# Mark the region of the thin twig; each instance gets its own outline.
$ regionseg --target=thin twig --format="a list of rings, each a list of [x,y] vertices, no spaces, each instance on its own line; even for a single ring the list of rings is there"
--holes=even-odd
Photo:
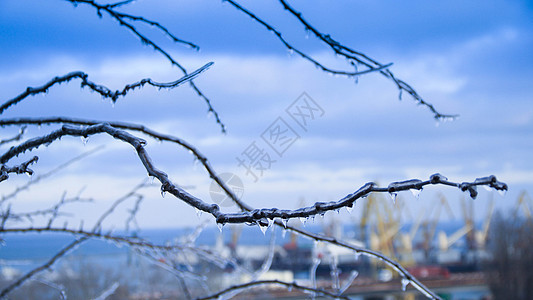
[[[75,240],[55,254],[53,257],[44,264],[30,271],[20,278],[13,283],[4,288],[0,293],[0,299],[4,297],[13,290],[21,285],[36,274],[49,268],[58,260],[64,256],[78,245],[82,243],[88,239],[88,237],[82,237]]]
[[[285,39],[280,31],[235,1],[231,0],[224,1],[229,3],[239,11],[245,14],[274,34],[277,38],[289,51],[293,51],[316,66],[318,68],[325,72],[336,75],[342,75],[350,77],[354,77],[371,72],[378,72],[387,78],[392,80],[400,91],[400,100],[401,98],[401,93],[405,92],[412,96],[412,98],[420,104],[426,106],[433,114],[435,119],[440,120],[456,119],[458,115],[443,114],[437,111],[435,107],[430,103],[426,101],[407,83],[395,77],[389,68],[392,64],[384,64],[380,63],[361,52],[356,51],[333,39],[330,34],[325,34],[321,32],[303,18],[303,14],[292,7],[284,0],[279,0],[285,10],[295,17],[304,27],[307,32],[311,32],[320,40],[332,49],[335,54],[346,59],[350,66],[356,70],[355,72],[336,71],[328,68],[323,65],[304,52],[296,48]],[[367,70],[360,72],[357,71],[357,64],[365,66]]]
[[[440,174],[431,175],[429,179],[425,181],[414,179],[392,183],[387,187],[379,187],[374,183],[367,183],[353,193],[337,201],[325,202],[317,202],[312,206],[290,210],[273,208],[261,209],[253,209],[242,202],[225,185],[218,177],[205,158],[198,150],[182,140],[166,135],[158,134],[146,128],[124,123],[105,123],[95,124],[91,121],[84,121],[62,118],[62,123],[74,123],[87,125],[94,124],[84,129],[75,128],[65,125],[60,129],[46,136],[33,139],[11,149],[0,157],[0,163],[4,163],[14,156],[23,152],[54,141],[65,135],[82,136],[105,132],[134,146],[149,175],[157,178],[161,183],[161,189],[162,193],[168,192],[192,206],[198,209],[211,214],[216,217],[217,223],[223,224],[230,223],[253,223],[260,222],[263,226],[268,224],[264,219],[280,218],[285,220],[293,218],[304,218],[347,207],[352,207],[357,199],[363,198],[374,192],[396,193],[413,189],[420,190],[427,185],[443,185],[455,187],[468,192],[473,199],[477,196],[476,186],[485,185],[501,191],[506,191],[508,187],[505,183],[499,182],[495,176],[490,176],[479,178],[472,182],[452,182]],[[145,141],[116,128],[121,128],[140,131],[161,140],[167,140],[176,142],[193,152],[208,171],[210,175],[226,192],[239,206],[244,212],[223,214],[217,204],[211,205],[190,194],[170,181],[167,174],[155,168],[144,147]],[[31,123],[27,118],[25,124],[59,121],[57,118],[53,120],[47,119],[34,119]],[[1,119],[0,126],[22,121],[18,119],[11,122]]]
[[[245,289],[256,286],[265,285],[271,285],[273,284],[278,285],[282,285],[290,289],[294,289],[293,288],[307,292],[311,292],[335,299],[341,299],[350,300],[350,298],[346,296],[341,295],[322,289],[309,287],[304,285],[299,284],[295,282],[287,282],[279,280],[261,280],[257,281],[252,281],[245,283],[232,286],[209,296],[197,298],[199,300],[217,299],[222,296],[233,291],[238,290]]]
[[[42,180],[47,178],[63,169],[76,162],[80,160],[105,148],[105,146],[100,146],[85,152],[59,165],[53,169],[45,173],[39,174],[32,177],[32,179],[23,185],[17,187],[14,191],[9,194],[1,196],[0,203],[1,204],[10,199],[14,197],[19,193],[24,190],[28,190],[31,186],[36,184]]]
[[[154,81],[150,78],[146,78],[134,83],[126,85],[122,90],[117,90],[113,91],[106,87],[88,80],[88,74],[80,71],[72,72],[63,76],[54,77],[54,78],[45,84],[39,87],[28,87],[24,92],[9,100],[0,106],[0,114],[4,112],[8,107],[15,105],[29,96],[33,96],[38,94],[47,92],[52,86],[70,81],[76,78],[81,79],[81,87],[87,87],[101,95],[102,97],[111,99],[113,103],[116,102],[118,98],[126,96],[128,92],[142,87],[147,84],[162,89],[160,88],[172,89],[192,80],[200,74],[210,68],[214,62],[210,62],[191,73],[180,78],[175,81],[166,83],[161,83]]]
[[[145,35],[144,35],[132,24],[126,21],[126,19],[133,21],[133,22],[138,21],[143,22],[156,27],[173,39],[176,38],[164,27],[156,22],[150,21],[141,17],[134,16],[117,12],[114,8],[121,5],[131,3],[125,0],[123,4],[119,3],[115,5],[101,5],[92,0],[65,0],[76,5],[79,3],[87,4],[93,7],[97,10],[97,14],[101,17],[101,11],[105,12],[122,26],[126,28],[136,36],[138,37],[141,43],[150,47],[162,55],[173,65],[180,69],[180,70],[184,75],[188,74],[187,70],[170,55],[170,53],[165,50]],[[192,80],[189,84],[199,97],[202,98],[207,105],[209,113],[213,114],[215,121],[221,128],[222,133],[226,133],[226,129],[224,123],[222,122],[218,113],[214,108],[210,100],[197,86]],[[180,42],[187,44],[195,49],[199,48],[195,45],[188,42],[184,42],[180,40]]]

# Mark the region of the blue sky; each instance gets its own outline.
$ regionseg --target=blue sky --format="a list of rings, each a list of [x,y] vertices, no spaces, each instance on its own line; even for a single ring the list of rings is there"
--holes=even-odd
[[[498,208],[511,208],[521,189],[533,190],[533,83],[533,55],[533,7],[530,1],[447,1],[436,4],[425,1],[290,1],[310,22],[339,41],[384,63],[393,62],[391,70],[444,113],[461,114],[458,120],[436,126],[429,110],[418,106],[406,95],[399,102],[397,88],[379,73],[361,76],[356,84],[353,79],[329,76],[282,47],[272,34],[235,9],[219,0],[185,1],[144,1],[135,2],[122,10],[159,21],[179,37],[200,45],[199,52],[171,42],[154,29],[139,27],[191,71],[213,60],[214,66],[195,81],[211,100],[229,130],[224,136],[211,117],[206,116],[207,106],[186,86],[169,91],[146,88],[118,101],[114,106],[73,82],[52,88],[46,95],[31,98],[4,113],[3,117],[30,116],[71,116],[103,120],[119,120],[139,123],[187,139],[207,155],[218,172],[232,172],[244,179],[244,200],[256,207],[295,208],[301,196],[309,203],[339,199],[369,181],[389,182],[413,178],[425,178],[439,171],[454,181],[462,181],[493,174],[512,188],[505,197],[493,194]],[[41,85],[55,76],[78,70],[84,70],[93,80],[114,89],[148,76],[157,81],[171,81],[182,75],[161,56],[142,44],[131,34],[105,15],[100,20],[92,8],[82,5],[75,7],[65,1],[1,0],[0,6],[0,87],[5,101],[31,86]],[[92,219],[113,200],[146,176],[132,149],[107,137],[93,137],[85,147],[78,139],[67,139],[37,152],[41,159],[34,170],[43,173],[72,156],[106,143],[105,150],[64,170],[55,177],[37,185],[30,191],[21,193],[15,205],[22,209],[48,206],[58,200],[64,190],[73,195],[84,187],[84,195],[94,197],[96,203],[70,207],[81,218]],[[236,158],[254,141],[261,142],[261,135],[303,91],[323,107],[324,115],[310,123],[306,131],[297,131],[301,136],[256,183],[237,162]],[[156,164],[178,184],[193,187],[190,192],[209,201],[209,179],[187,151],[149,139],[148,148]],[[246,1],[241,3],[281,30],[292,43],[328,65],[342,67],[344,63],[313,37],[307,37],[303,28],[276,2]],[[162,199],[156,187],[147,191],[138,222],[145,227],[169,227],[197,222],[194,211],[170,196]],[[458,209],[462,192],[428,186],[417,201],[408,193],[401,195],[414,212],[425,213],[438,192],[444,192],[454,208]],[[14,176],[0,186],[0,193],[5,194],[28,179]],[[481,189],[479,200],[475,200],[478,216],[482,216],[490,193]],[[46,134],[54,127],[30,128],[30,135]],[[120,225],[132,202],[111,221]],[[15,129],[6,129],[1,135],[8,134]]]

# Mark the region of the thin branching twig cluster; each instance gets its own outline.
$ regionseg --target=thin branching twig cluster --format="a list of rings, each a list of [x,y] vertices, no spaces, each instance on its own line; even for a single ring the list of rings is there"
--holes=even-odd
[[[441,185],[453,187],[468,193],[474,199],[477,195],[477,186],[487,186],[500,191],[507,191],[507,185],[497,180],[495,176],[482,177],[470,182],[454,182],[439,174],[435,174],[426,180],[414,179],[390,183],[386,188],[373,183],[364,184],[353,193],[337,201],[317,202],[310,206],[292,210],[272,208],[253,208],[239,198],[218,175],[206,157],[193,145],[178,137],[155,131],[141,124],[67,117],[21,117],[0,119],[0,127],[17,126],[21,128],[20,133],[14,137],[0,141],[0,146],[8,143],[16,144],[0,154],[0,181],[6,181],[10,174],[34,174],[29,166],[38,162],[38,157],[34,156],[15,166],[7,166],[14,159],[40,147],[59,142],[62,137],[79,137],[86,138],[92,135],[105,134],[132,146],[148,175],[158,180],[162,194],[170,194],[194,208],[212,215],[217,224],[246,224],[260,227],[275,225],[310,239],[335,245],[382,261],[399,273],[405,283],[411,285],[429,298],[439,298],[398,263],[378,252],[355,246],[347,242],[323,235],[310,232],[287,223],[290,219],[307,218],[344,208],[352,208],[356,202],[372,193],[388,193],[394,197],[399,191],[420,190],[429,185]],[[68,203],[89,201],[79,195],[68,199],[65,194],[56,205],[50,208],[28,212],[13,212],[8,202],[14,200],[19,192],[30,188],[32,183],[49,177],[59,170],[88,155],[84,154],[47,173],[36,175],[28,184],[16,188],[12,194],[2,196],[0,202],[1,234],[36,232],[67,233],[77,238],[58,252],[44,264],[27,273],[0,291],[0,299],[42,271],[51,268],[53,264],[77,246],[90,239],[99,239],[129,246],[138,253],[172,272],[181,280],[205,280],[205,276],[196,273],[193,267],[185,269],[167,264],[161,257],[191,253],[205,260],[223,267],[229,264],[240,270],[246,269],[230,258],[221,256],[194,244],[198,232],[192,235],[189,240],[177,244],[159,245],[132,235],[118,235],[111,231],[103,233],[102,223],[125,201],[133,199],[134,203],[126,222],[126,229],[136,222],[135,217],[145,197],[138,191],[147,186],[146,182],[137,185],[129,193],[118,199],[100,216],[91,229],[85,229],[83,223],[76,228],[67,224],[59,226],[54,223],[59,216],[66,216],[62,209]],[[118,90],[114,90],[88,80],[88,74],[79,71],[56,77],[39,87],[31,87],[0,105],[0,113],[28,98],[46,92],[54,85],[80,78],[82,87],[86,87],[115,102],[119,97],[125,97],[130,91],[148,85],[160,88],[174,88],[188,81],[192,88],[208,104],[208,111],[214,114],[216,121],[224,132],[225,127],[209,100],[191,80],[210,67],[212,62],[190,73],[165,50],[140,31],[137,25],[147,25],[155,28],[176,43],[183,44],[195,49],[200,48],[195,44],[178,38],[160,23],[145,18],[124,13],[117,10],[133,1],[123,1],[112,4],[101,4],[91,0],[65,0],[76,5],[80,4],[92,6],[100,17],[106,14],[135,35],[143,43],[161,54],[184,73],[183,77],[173,82],[159,83],[151,79],[143,79]],[[399,90],[406,92],[420,104],[428,107],[437,120],[456,117],[439,113],[432,104],[425,101],[410,85],[399,79],[390,70],[391,64],[382,64],[363,53],[356,51],[318,30],[285,0],[278,0],[283,8],[320,41],[328,46],[336,54],[346,59],[352,70],[335,70],[321,63],[303,50],[298,49],[285,38],[279,30],[233,0],[227,0],[232,6],[275,34],[276,38],[289,50],[293,51],[325,72],[337,75],[355,77],[372,72],[378,72],[395,83]],[[224,213],[220,207],[193,195],[173,182],[165,172],[154,165],[146,148],[147,141],[133,134],[142,134],[156,140],[172,143],[189,151],[204,167],[208,176],[214,180],[239,208],[241,212]],[[335,263],[330,267],[335,289],[331,291],[299,283],[276,280],[259,280],[260,275],[269,270],[272,260],[270,255],[260,269],[252,273],[251,281],[215,291],[204,288],[204,296],[193,295],[202,299],[216,299],[228,297],[256,286],[276,285],[317,295],[340,299],[350,299],[343,293],[357,275],[356,271],[348,284],[341,288]],[[37,126],[44,124],[60,124],[60,128],[46,134],[23,140],[25,126]],[[48,218],[45,226],[33,226],[34,217]],[[113,284],[102,295],[112,294],[118,287]],[[181,284],[184,292],[189,298],[193,297],[186,284]],[[31,226],[15,226],[24,221],[31,222]],[[367,69],[359,70],[360,65]]]

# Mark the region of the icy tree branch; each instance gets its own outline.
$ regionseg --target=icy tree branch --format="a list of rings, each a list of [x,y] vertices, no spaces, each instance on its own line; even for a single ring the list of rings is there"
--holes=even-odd
[[[268,285],[279,285],[284,286],[290,289],[297,289],[309,293],[315,293],[329,298],[338,299],[344,299],[349,300],[349,297],[340,295],[323,289],[309,287],[304,285],[299,284],[295,282],[287,282],[279,280],[261,280],[257,281],[251,281],[246,283],[235,285],[211,295],[206,297],[201,297],[196,300],[218,299],[226,294],[236,290],[247,289],[255,286]]]
[[[292,7],[284,0],[279,0],[283,7],[302,24],[307,32],[310,32],[329,47],[330,47],[335,54],[346,59],[350,66],[355,71],[339,71],[330,69],[317,61],[303,51],[296,48],[285,39],[280,31],[235,1],[231,0],[224,0],[240,11],[245,14],[274,34],[281,43],[290,51],[296,53],[304,59],[307,60],[323,71],[330,74],[354,77],[372,72],[378,72],[395,83],[400,92],[400,100],[401,98],[401,93],[405,92],[412,96],[412,98],[420,104],[426,106],[433,114],[435,119],[440,120],[456,119],[458,115],[443,114],[437,111],[435,107],[430,103],[426,101],[408,84],[402,80],[398,79],[389,69],[392,63],[384,64],[380,63],[363,53],[356,51],[333,39],[329,34],[325,34],[321,32],[303,18],[303,15]],[[363,71],[358,71],[358,64],[368,68]]]
[[[82,237],[79,239],[77,239],[69,244],[58,252],[49,260],[44,264],[32,270],[17,280],[13,283],[4,288],[0,293],[0,298],[4,297],[13,290],[15,289],[31,278],[35,275],[49,268],[58,260],[64,256],[69,252],[74,249],[74,248],[88,239],[88,237]]]
[[[22,126],[24,127],[21,127],[18,134],[11,138],[5,139],[0,140],[0,146],[11,142],[18,141],[22,138],[25,132],[26,127]]]
[[[194,49],[199,50],[198,46],[189,42],[184,41],[176,37],[165,27],[158,23],[144,18],[123,13],[116,11],[115,8],[129,4],[133,1],[123,1],[118,3],[112,4],[101,5],[92,0],[64,0],[75,4],[73,5],[85,4],[95,8],[99,17],[102,17],[102,12],[107,13],[110,17],[114,19],[122,26],[126,28],[138,38],[142,44],[148,46],[165,57],[172,65],[177,67],[184,75],[188,74],[187,69],[172,57],[169,52],[168,52],[162,48],[147,36],[141,33],[134,24],[129,22],[139,22],[150,25],[155,27],[173,40],[174,42],[181,43],[188,45]],[[197,95],[204,100],[208,107],[208,113],[212,113],[216,121],[220,125],[222,133],[226,133],[225,125],[221,120],[217,112],[213,107],[210,100],[197,86],[193,81],[189,81],[190,85]]]
[[[103,149],[106,146],[100,146],[85,152],[59,165],[53,169],[45,173],[43,173],[33,176],[32,174],[32,180],[27,182],[23,185],[17,187],[10,193],[6,195],[2,195],[0,201],[0,205],[6,201],[15,197],[22,191],[27,190],[32,186],[49,177],[53,175],[72,164],[93,154]]]
[[[392,183],[386,188],[377,187],[374,183],[368,183],[353,193],[337,201],[327,202],[317,202],[313,206],[291,210],[282,210],[274,208],[266,209],[253,209],[245,204],[238,200],[243,209],[242,213],[222,213],[217,205],[207,203],[193,196],[175,185],[169,180],[167,175],[154,167],[144,148],[146,142],[124,131],[117,129],[105,123],[90,126],[83,129],[65,125],[60,129],[46,136],[33,139],[11,149],[0,157],[1,163],[25,151],[56,140],[65,135],[82,136],[99,133],[107,133],[118,139],[131,144],[136,150],[149,175],[157,178],[161,183],[161,191],[171,193],[179,199],[198,209],[212,214],[220,224],[231,223],[249,223],[267,227],[270,223],[268,219],[275,220],[275,224],[316,240],[327,242],[356,251],[379,259],[390,265],[416,288],[429,297],[437,298],[430,290],[426,288],[397,263],[377,252],[358,248],[335,239],[310,233],[287,225],[287,220],[291,218],[304,218],[346,207],[352,207],[357,199],[362,198],[372,192],[381,192],[394,193],[412,189],[421,190],[424,186],[440,184],[455,187],[468,192],[475,198],[475,187],[479,185],[486,185],[498,190],[507,190],[507,184],[498,181],[494,176],[479,178],[472,182],[465,182],[459,183],[450,181],[445,177],[439,174],[435,174],[425,181],[416,179]],[[132,126],[128,129],[136,128],[157,138],[163,140],[179,141],[181,145],[188,145],[181,140],[151,132],[145,128],[138,128]],[[194,148],[190,148],[200,158],[204,157]],[[207,169],[210,167],[206,159],[201,161]],[[227,193],[233,198],[239,199],[228,189]],[[44,119],[36,119],[35,123],[44,123]],[[211,178],[216,179],[217,175],[212,171]],[[122,128],[130,126],[122,123]],[[89,121],[84,121],[87,126]],[[9,125],[4,121],[3,125]],[[64,118],[62,121],[68,123]]]
[[[34,157],[27,161],[19,165],[11,167],[6,166],[3,162],[1,166],[0,167],[0,182],[7,180],[9,177],[8,173],[23,174],[27,174],[31,176],[34,173],[32,169],[29,168],[29,164],[30,165],[38,161],[38,157],[34,155]]]
[[[175,81],[166,83],[161,83],[154,81],[150,78],[146,78],[134,83],[126,85],[122,90],[117,90],[113,91],[105,86],[97,84],[89,80],[86,73],[79,71],[70,73],[66,75],[54,78],[42,86],[38,87],[28,87],[24,92],[9,100],[0,106],[0,114],[2,113],[11,106],[15,105],[29,96],[33,96],[42,93],[46,93],[48,89],[57,84],[68,82],[76,78],[81,79],[81,87],[87,87],[101,95],[102,97],[111,99],[113,103],[116,102],[118,98],[126,96],[128,92],[142,87],[147,84],[158,88],[163,88],[170,89],[175,88],[193,79],[213,65],[213,62],[209,62],[195,71],[180,78]]]
[[[118,139],[131,144],[136,150],[140,159],[150,176],[156,177],[161,183],[161,192],[173,194],[177,198],[202,211],[212,214],[219,224],[234,223],[257,223],[261,226],[268,226],[268,219],[280,218],[285,221],[292,218],[305,218],[340,209],[344,207],[352,207],[357,200],[365,197],[374,192],[396,193],[413,189],[419,190],[428,185],[443,185],[455,187],[468,192],[473,199],[477,196],[476,186],[485,185],[500,191],[506,191],[508,187],[505,183],[500,182],[493,176],[479,178],[472,182],[452,182],[440,174],[435,174],[425,181],[414,179],[391,183],[387,188],[379,187],[374,183],[367,183],[353,193],[337,201],[325,202],[317,202],[311,206],[290,210],[273,208],[253,209],[238,199],[224,183],[218,177],[215,172],[208,163],[207,159],[195,148],[191,146],[186,148],[194,154],[208,171],[210,176],[214,179],[239,206],[244,211],[239,213],[222,213],[217,204],[209,204],[187,192],[170,181],[167,174],[156,168],[144,148],[146,141],[133,136],[125,131],[116,128],[108,123],[93,124],[84,129],[76,128],[66,125],[46,136],[33,139],[11,149],[0,157],[0,163],[4,163],[16,155],[44,144],[50,143],[66,135],[79,136],[87,136],[99,133],[107,133]],[[183,146],[189,144],[180,139],[156,133],[146,128],[124,123],[116,123],[117,127],[140,131],[161,140],[170,140]],[[24,124],[58,121],[65,123],[74,123],[88,125],[93,122],[63,118],[61,119],[33,119],[31,123],[27,118]],[[19,118],[10,122],[6,120],[0,121],[0,126],[22,122]]]

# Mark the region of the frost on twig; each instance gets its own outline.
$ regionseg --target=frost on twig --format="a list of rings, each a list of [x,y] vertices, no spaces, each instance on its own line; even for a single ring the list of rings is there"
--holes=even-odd
[[[354,71],[344,71],[334,70],[325,66],[303,51],[295,47],[283,36],[282,32],[256,15],[255,13],[245,8],[233,0],[226,0],[226,2],[245,14],[274,34],[279,41],[291,52],[297,53],[301,57],[310,62],[322,71],[335,75],[347,76],[356,78],[361,75],[373,72],[378,72],[395,83],[400,92],[399,97],[401,101],[402,92],[406,92],[420,105],[426,106],[433,114],[435,119],[440,121],[454,119],[459,115],[442,114],[430,103],[425,100],[418,94],[414,88],[404,81],[396,77],[389,68],[393,63],[384,64],[380,63],[369,56],[359,51],[354,50],[342,43],[333,39],[331,35],[323,33],[304,18],[302,13],[291,6],[284,0],[279,0],[285,10],[289,12],[294,17],[302,24],[306,32],[313,35],[330,48],[336,55],[345,59],[349,66]],[[362,71],[357,70],[359,65],[367,68]]]
[[[22,126],[20,129],[18,134],[10,138],[0,140],[0,146],[11,142],[18,141],[22,138],[25,132],[26,128],[26,126]]]
[[[159,23],[145,18],[141,16],[136,16],[118,11],[115,9],[131,3],[134,1],[123,1],[113,4],[99,4],[92,0],[64,0],[72,3],[76,6],[79,4],[83,4],[88,5],[96,9],[97,14],[100,18],[103,16],[101,12],[104,12],[136,36],[142,44],[151,48],[165,57],[171,64],[179,69],[184,75],[188,75],[187,69],[176,60],[172,56],[168,51],[164,49],[137,28],[136,24],[139,23],[151,26],[155,28],[171,39],[174,42],[184,44],[198,51],[200,47],[195,44],[178,38],[173,34],[164,26]],[[226,129],[224,123],[222,122],[218,113],[211,104],[211,100],[201,91],[193,81],[188,82],[191,87],[200,98],[207,104],[208,112],[213,115],[216,122],[220,127],[222,132],[225,133]]]
[[[28,87],[24,92],[9,100],[0,106],[0,115],[11,106],[15,105],[28,97],[47,92],[49,88],[57,84],[68,82],[76,78],[81,79],[81,87],[87,87],[101,95],[104,98],[109,98],[112,102],[116,102],[118,98],[126,96],[128,92],[139,88],[139,89],[146,85],[150,85],[162,89],[162,88],[169,89],[175,88],[185,83],[190,81],[209,68],[214,64],[210,62],[191,73],[184,76],[174,81],[165,83],[160,83],[148,78],[143,79],[137,82],[127,85],[120,90],[113,91],[106,87],[88,80],[88,74],[80,71],[70,73],[63,76],[59,76],[54,78],[42,86],[36,87]]]
[[[38,157],[34,155],[34,157],[19,165],[11,167],[6,166],[3,162],[1,166],[0,167],[0,182],[7,180],[9,177],[8,173],[22,174],[26,174],[30,176],[34,174],[33,170],[29,168],[29,164],[30,165],[38,161]]]
[[[66,125],[59,129],[45,136],[34,138],[10,149],[0,157],[0,163],[5,163],[15,156],[43,145],[51,143],[65,136],[87,136],[100,133],[106,133],[116,138],[132,145],[135,149],[148,174],[158,179],[161,183],[161,192],[173,194],[174,196],[199,210],[212,214],[216,218],[216,222],[220,224],[235,223],[262,224],[262,220],[267,219],[273,220],[277,218],[283,219],[300,218],[305,218],[340,209],[344,207],[352,207],[357,199],[363,198],[373,192],[383,192],[394,193],[413,189],[420,190],[425,186],[439,184],[459,188],[464,191],[472,191],[477,185],[485,185],[500,191],[507,191],[507,185],[497,180],[495,176],[490,176],[477,179],[473,182],[466,182],[458,183],[450,181],[445,177],[439,174],[431,175],[429,179],[425,181],[417,179],[391,183],[387,188],[378,187],[375,183],[367,183],[353,193],[337,201],[325,202],[317,202],[312,206],[292,210],[272,208],[253,209],[246,207],[242,213],[222,213],[217,204],[210,204],[190,194],[170,181],[167,174],[155,167],[144,147],[146,141],[105,123],[101,123],[84,128],[78,128]],[[231,193],[236,200],[238,198]],[[477,195],[470,193],[473,197]],[[201,162],[207,166],[206,162]]]

